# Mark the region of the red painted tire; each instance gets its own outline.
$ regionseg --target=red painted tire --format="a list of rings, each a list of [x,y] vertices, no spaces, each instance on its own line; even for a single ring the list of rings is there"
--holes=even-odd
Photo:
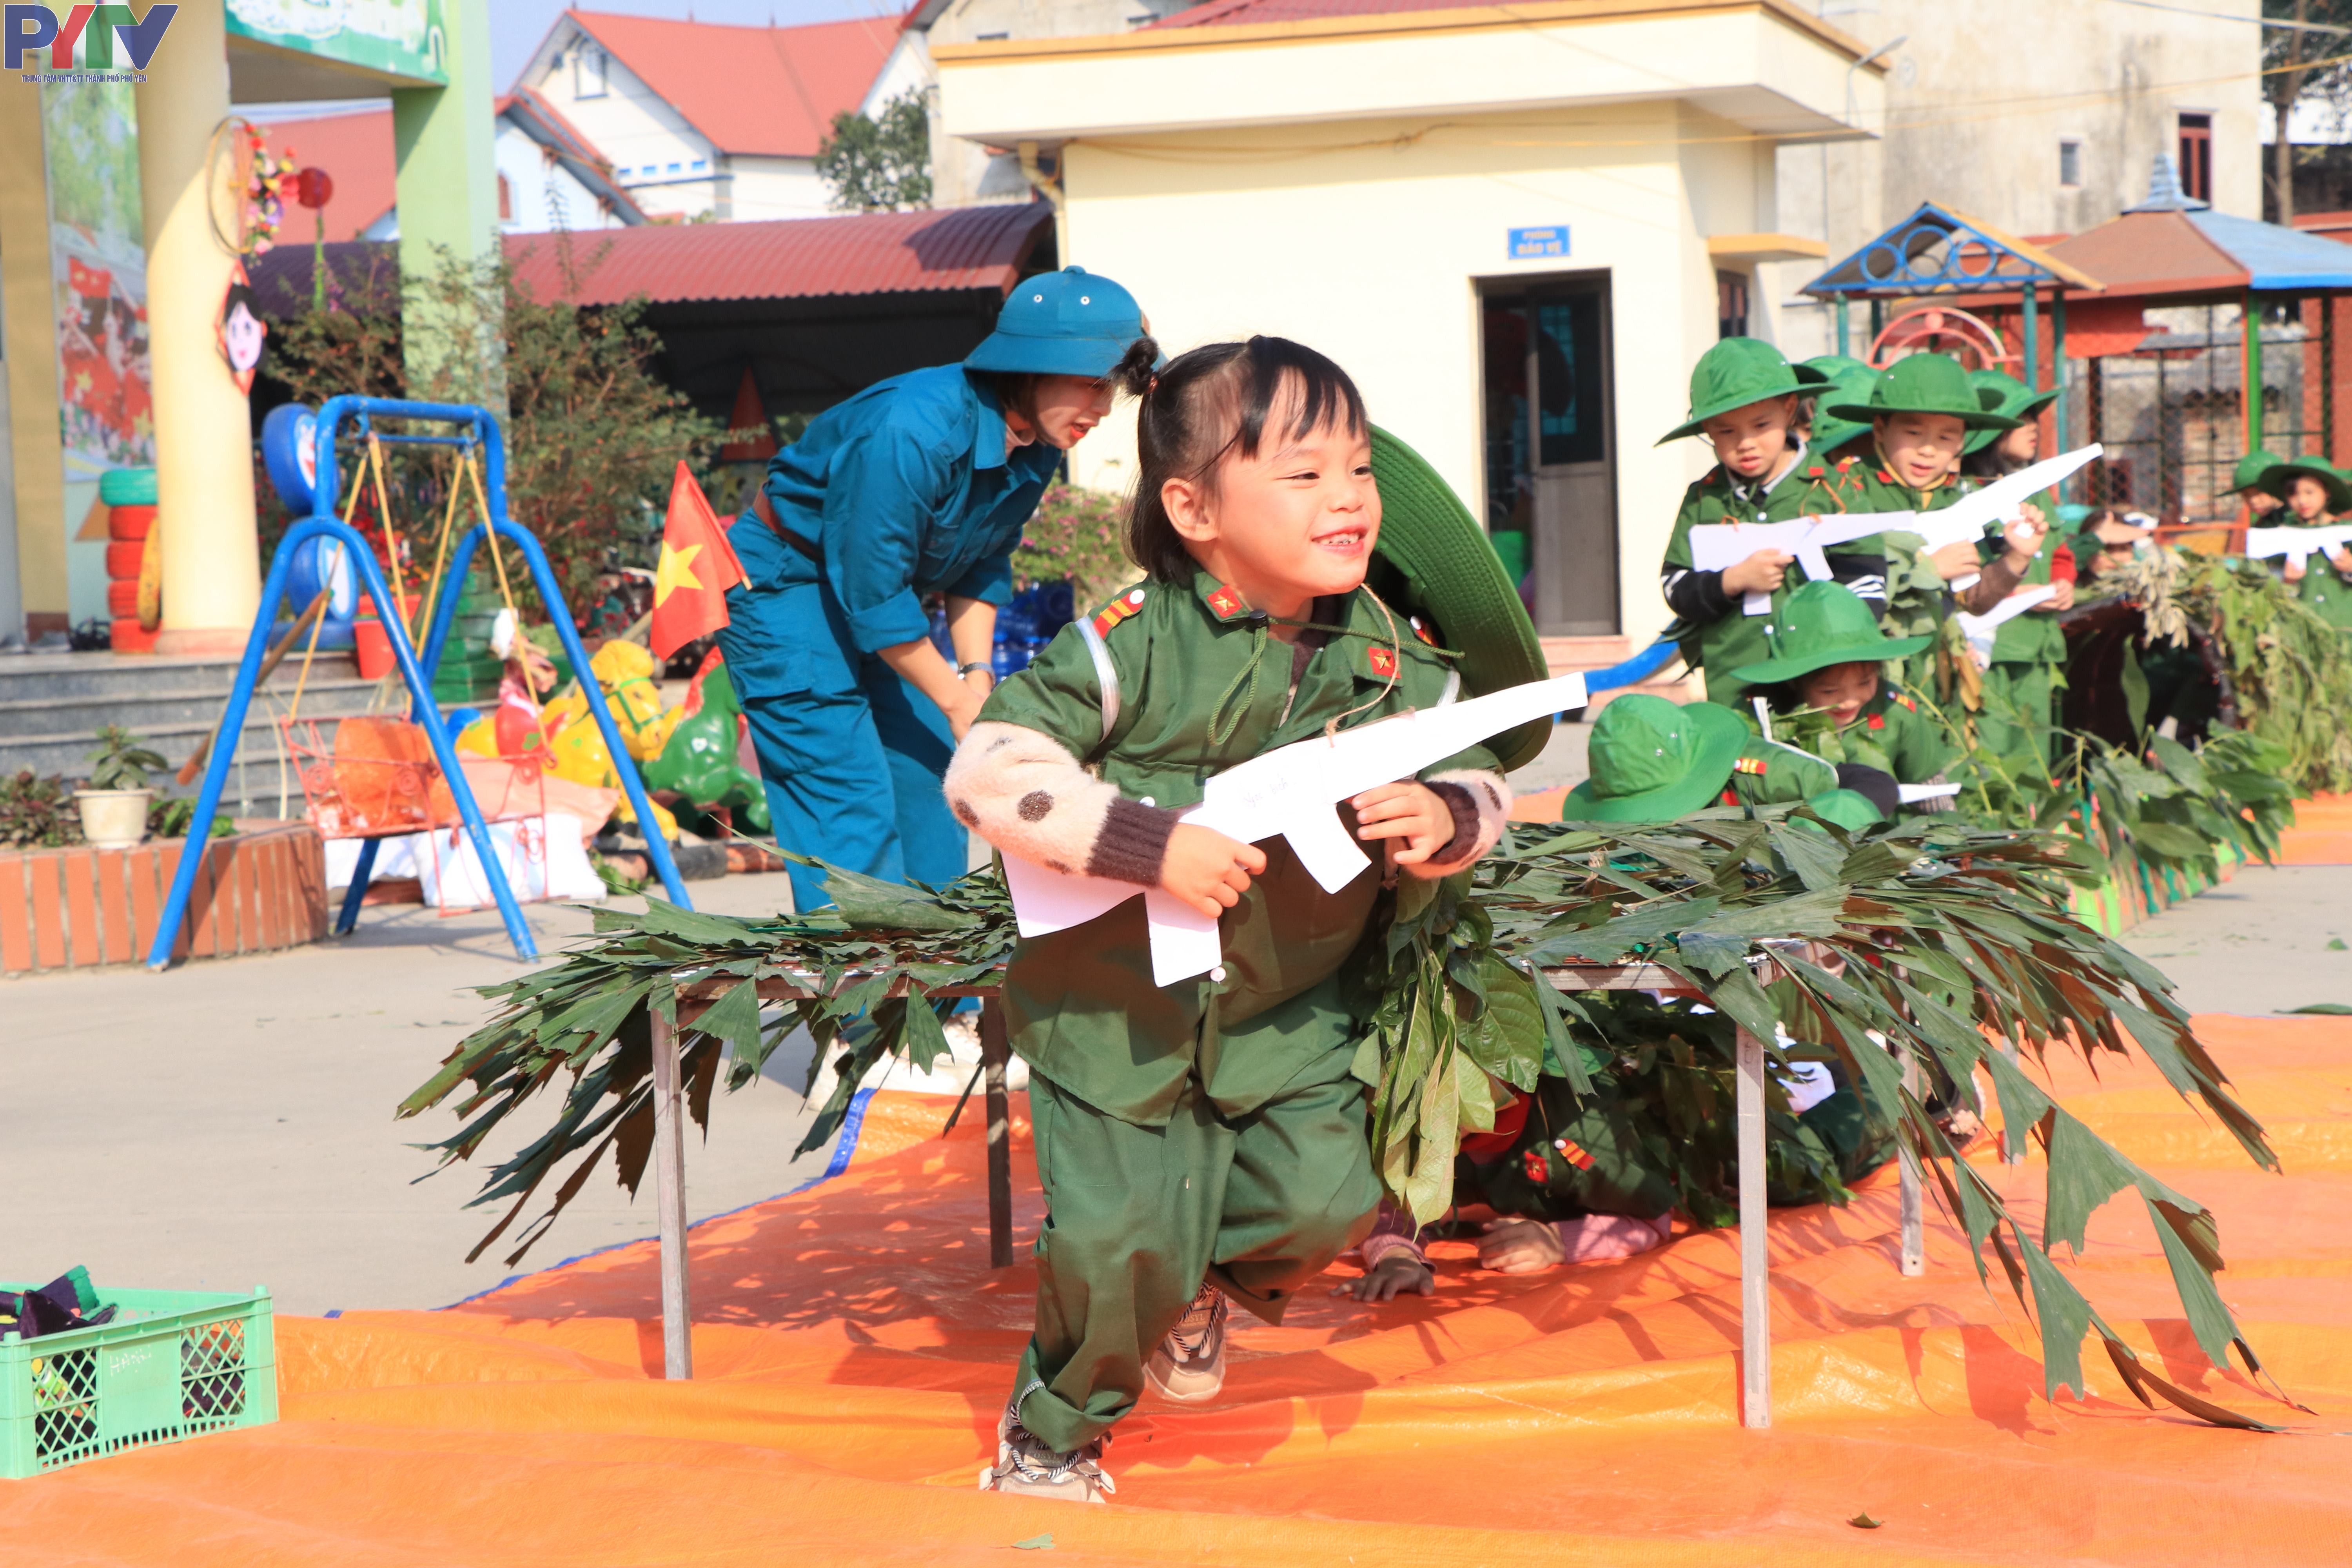
[[[130,580],[110,581],[108,585],[108,605],[110,616],[118,620],[130,619],[136,625],[139,607],[139,584],[135,576]]]
[[[110,538],[115,541],[140,541],[144,539],[152,527],[157,514],[157,507],[151,505],[123,505],[110,508],[109,518]]]
[[[140,576],[145,546],[142,539],[122,540],[110,540],[106,551],[107,574],[110,580],[119,581],[127,580],[134,581]]]

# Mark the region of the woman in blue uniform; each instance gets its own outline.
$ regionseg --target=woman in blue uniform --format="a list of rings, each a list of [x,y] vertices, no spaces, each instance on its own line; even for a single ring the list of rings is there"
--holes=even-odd
[[[815,418],[799,441],[772,458],[761,491],[728,534],[750,581],[731,590],[720,645],[747,717],[782,847],[886,880],[944,883],[968,868],[967,831],[949,812],[940,784],[951,752],[990,692],[996,611],[1011,595],[1011,554],[1062,456],[1107,416],[1117,390],[1141,391],[1158,357],[1136,300],[1118,284],[1075,267],[1024,280],[1004,301],[995,331],[962,363],[919,370],[878,383]],[[792,868],[795,908],[803,911],[831,902],[819,874]],[[943,592],[954,662],[936,649],[922,599]]]

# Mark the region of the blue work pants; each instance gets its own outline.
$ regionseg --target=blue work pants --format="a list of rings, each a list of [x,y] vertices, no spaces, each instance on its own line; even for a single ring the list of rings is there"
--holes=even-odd
[[[856,650],[838,604],[821,584],[787,584],[777,588],[730,595],[730,624],[718,635],[754,742],[777,840],[785,848],[887,881],[944,884],[969,868],[969,836],[946,805],[941,782],[954,746],[945,716],[934,702],[908,685],[878,657]],[[819,873],[796,865],[789,868],[795,908],[803,912],[831,903]]]

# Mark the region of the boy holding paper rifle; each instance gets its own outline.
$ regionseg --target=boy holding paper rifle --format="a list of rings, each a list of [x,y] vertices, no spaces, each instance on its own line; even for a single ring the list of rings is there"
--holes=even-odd
[[[1704,671],[1709,701],[1738,707],[1745,687],[1731,672],[1763,651],[1779,607],[1808,575],[1790,552],[1767,545],[1726,568],[1702,571],[1696,566],[1690,533],[1695,527],[1790,522],[1802,516],[1841,513],[1850,509],[1836,471],[1810,458],[1805,444],[1792,437],[1801,397],[1827,384],[1830,377],[1808,366],[1791,366],[1774,346],[1751,337],[1720,340],[1702,356],[1691,374],[1689,416],[1659,443],[1702,434],[1716,454],[1717,466],[1686,489],[1663,563],[1660,585],[1669,606],[1693,629],[1682,644],[1685,662]],[[1824,558],[1832,576],[1868,599],[1885,603],[1885,559],[1875,538],[1836,546]],[[1770,595],[1771,614],[1748,615],[1743,601],[1750,595]]]
[[[1885,666],[1924,649],[1927,637],[1888,638],[1867,606],[1842,584],[1809,584],[1791,597],[1770,657],[1737,671],[1778,714],[1819,713],[1826,721],[1809,731],[1792,726],[1789,735],[1830,762],[1876,770],[1902,784],[1939,784],[1955,749],[1945,729],[1885,679]],[[1948,809],[1948,802],[1922,803],[1921,809]]]
[[[2309,455],[2273,466],[2262,478],[2263,488],[2284,502],[2284,513],[2266,520],[2267,526],[2322,527],[2343,521],[2352,510],[2352,483],[2324,458]],[[2340,631],[2352,631],[2352,548],[2342,547],[2315,553],[2301,564],[2290,558],[2284,561],[2283,573],[2305,605]]]
[[[1253,847],[1181,819],[1213,775],[1277,747],[1445,701],[1458,682],[1479,694],[1546,674],[1535,632],[1476,521],[1416,455],[1368,425],[1358,390],[1336,363],[1296,342],[1264,337],[1195,349],[1165,366],[1141,400],[1128,547],[1149,579],[1073,626],[992,695],[947,773],[950,808],[1009,858],[1163,891],[1219,921],[1223,966],[1170,986],[1156,984],[1143,900],[1017,946],[1003,988],[1011,1047],[1029,1064],[1037,1164],[1049,1212],[1036,1243],[1037,1310],[982,1489],[1097,1503],[1115,1489],[1101,1462],[1112,1429],[1150,1387],[1176,1404],[1213,1399],[1223,1378],[1228,1302],[1276,1323],[1297,1289],[1364,1236],[1381,1192],[1366,1148],[1366,1084],[1352,1072],[1360,1033],[1338,972],[1372,923],[1384,877],[1375,866],[1328,894],[1284,837]],[[1521,729],[1333,807],[1391,873],[1435,879],[1466,868],[1499,839],[1511,799],[1500,773],[1540,750],[1549,722]]]
[[[2052,596],[2001,624],[1994,633],[1990,664],[1983,673],[1983,705],[1976,731],[1980,745],[2009,761],[2012,771],[2047,776],[2054,731],[2048,731],[2066,656],[2065,636],[2055,617],[2073,605],[2077,564],[2070,548],[2044,535],[2036,541],[2013,592],[2052,584]],[[2057,391],[2037,392],[1998,370],[1978,370],[1968,376],[1986,409],[2019,421],[2011,430],[1979,430],[1965,439],[1963,476],[1990,481],[2029,467],[2039,458],[2040,415],[2057,398]],[[1978,550],[1988,570],[1999,559],[2016,566],[2001,541],[1987,540]],[[2057,517],[2058,498],[2045,490],[2036,510],[2045,518]]]

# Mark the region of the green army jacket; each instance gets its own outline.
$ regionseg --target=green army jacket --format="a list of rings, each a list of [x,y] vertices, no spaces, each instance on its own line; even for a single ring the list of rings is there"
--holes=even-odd
[[[1794,746],[1757,738],[1744,746],[1720,799],[1723,805],[1755,805],[1788,804],[1805,800],[1838,786],[1836,769],[1831,763]]]
[[[1742,485],[1719,465],[1686,489],[1662,564],[1662,586],[1672,607],[1699,627],[1682,646],[1685,662],[1705,673],[1708,700],[1738,707],[1748,688],[1730,673],[1738,668],[1770,657],[1769,637],[1789,595],[1810,579],[1801,566],[1792,563],[1772,597],[1771,614],[1749,616],[1737,598],[1711,620],[1686,607],[1686,596],[1677,593],[1678,582],[1693,569],[1691,529],[1705,525],[1787,522],[1802,516],[1832,514],[1856,509],[1850,500],[1851,483],[1839,467],[1826,465],[1801,448],[1796,461],[1780,479],[1764,485]],[[1875,560],[1883,554],[1876,538],[1837,545],[1835,554]]]
[[[2305,573],[2300,583],[2294,585],[2301,601],[2338,630],[2352,630],[2352,578],[2341,574],[2323,552],[2307,558]],[[2329,524],[2345,521],[2330,518]]]
[[[1956,750],[1941,724],[1920,710],[1914,698],[1892,689],[1882,679],[1881,689],[1850,726],[1821,736],[1820,752],[1830,763],[1850,763],[1875,768],[1893,776],[1899,784],[1923,784],[1937,778],[1952,762]]]
[[[1260,753],[1318,734],[1334,719],[1345,729],[1444,700],[1453,682],[1439,628],[1415,625],[1361,588],[1346,597],[1336,634],[1307,659],[1294,692],[1289,679],[1295,653],[1234,591],[1202,572],[1190,585],[1139,584],[1091,619],[1118,685],[1117,716],[1106,731],[1103,680],[1079,626],[1064,628],[1038,658],[993,691],[979,717],[1048,734],[1125,795],[1168,810],[1197,805],[1209,777]],[[1165,1124],[1190,1075],[1224,1115],[1243,1115],[1273,1096],[1334,1042],[1317,1029],[1273,1038],[1257,1030],[1247,1051],[1223,1052],[1218,1034],[1330,978],[1363,936],[1379,897],[1378,860],[1338,894],[1327,894],[1282,839],[1266,842],[1267,869],[1220,922],[1223,972],[1163,987],[1154,984],[1143,902],[1133,899],[1076,928],[1019,942],[1003,992],[1012,1047],[1037,1071],[1100,1110],[1139,1125]],[[1423,778],[1455,767],[1496,770],[1496,758],[1480,747],[1422,771]]]

